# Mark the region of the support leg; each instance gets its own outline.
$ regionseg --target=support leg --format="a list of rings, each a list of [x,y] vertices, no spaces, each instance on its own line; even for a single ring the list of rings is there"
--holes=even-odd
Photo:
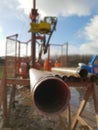
[[[89,86],[82,101],[79,108],[77,113],[73,121],[72,126],[72,130],[76,130],[75,129],[77,125],[79,116],[81,116],[82,113],[88,100],[92,93],[93,89],[93,85]]]
[[[98,88],[97,90],[95,84],[93,87],[93,93],[94,105],[96,114],[96,118],[97,126],[98,128]]]
[[[6,74],[3,74],[3,75],[2,79],[3,77],[2,82],[3,80],[2,85],[2,98],[3,112],[3,116],[5,120],[7,117],[7,92],[6,79]]]
[[[69,125],[69,130],[71,130],[71,115],[70,104],[69,104],[67,108],[67,121]]]
[[[15,104],[13,104],[15,100],[16,87],[16,85],[13,85],[12,88],[10,99],[9,106],[9,111],[8,109],[9,113],[11,110],[11,106]]]

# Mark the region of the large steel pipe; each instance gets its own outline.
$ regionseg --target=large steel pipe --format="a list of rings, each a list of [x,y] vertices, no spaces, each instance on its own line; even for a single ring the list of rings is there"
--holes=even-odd
[[[55,68],[55,67],[51,69],[53,72],[57,72],[63,74],[69,75],[73,74],[74,75],[78,75],[83,78],[86,78],[88,75],[88,73],[86,69],[76,68]]]
[[[64,82],[64,81],[59,78],[54,76],[52,73],[48,72],[44,72],[37,70],[31,68],[30,71],[30,83],[31,91],[33,102],[35,106],[39,111],[43,113],[50,114],[59,113],[65,110],[69,103],[70,97],[70,92],[68,87]]]

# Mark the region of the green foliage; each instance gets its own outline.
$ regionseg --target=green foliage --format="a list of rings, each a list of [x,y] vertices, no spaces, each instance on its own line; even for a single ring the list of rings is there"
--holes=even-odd
[[[2,57],[0,57],[0,65],[3,64],[4,64],[5,59]]]
[[[4,57],[0,57],[0,79],[1,79],[4,68],[5,57],[4,59]]]
[[[0,66],[0,79],[1,79],[4,67],[5,66]]]

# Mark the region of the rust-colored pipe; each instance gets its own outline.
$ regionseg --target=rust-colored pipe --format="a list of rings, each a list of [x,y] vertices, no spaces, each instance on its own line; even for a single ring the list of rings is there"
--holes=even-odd
[[[64,111],[69,103],[70,97],[70,92],[68,87],[64,82],[64,81],[59,78],[54,76],[52,73],[48,72],[43,72],[39,70],[33,69],[31,67],[30,72],[30,85],[31,91],[33,102],[36,108],[42,113],[47,114],[51,114],[60,113]]]

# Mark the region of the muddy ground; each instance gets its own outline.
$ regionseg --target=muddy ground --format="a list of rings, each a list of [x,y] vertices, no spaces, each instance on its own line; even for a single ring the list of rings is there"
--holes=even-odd
[[[11,105],[11,110],[8,114],[8,118],[3,125],[3,126],[0,130],[69,130],[69,124],[66,118],[66,112],[65,110],[62,114],[50,116],[44,115],[38,112],[34,107],[32,102],[32,98],[30,92],[30,90],[28,86],[23,87],[18,86],[17,88],[15,102],[14,101]],[[72,98],[71,102],[75,102],[71,104],[71,114],[72,120],[76,113],[77,109],[75,109],[73,105],[75,105],[79,103],[79,100],[76,100],[76,99],[79,95],[79,92],[71,90],[72,91],[74,95],[73,94]],[[87,113],[83,115],[87,115],[90,117],[91,122],[95,123],[95,116],[93,115],[87,114]],[[10,98],[9,95],[11,89],[8,89],[8,102]],[[0,121],[1,122],[2,120],[2,114],[1,112]],[[74,101],[73,96],[76,97]],[[97,130],[96,128],[93,130]],[[91,104],[91,102],[89,103]],[[91,107],[91,105],[89,106]],[[91,117],[92,115],[92,119]]]
[[[3,126],[2,130],[6,130],[8,129],[4,129],[6,128],[10,128],[10,129],[7,130],[13,130],[66,130],[68,128],[68,124],[66,118],[66,111],[61,115],[56,115],[50,116],[44,115],[40,113],[35,109],[33,105],[31,96],[30,91],[28,88],[29,87],[23,87],[19,89],[18,88],[16,94],[16,98],[15,102],[11,105],[11,110],[8,115],[8,118],[3,125]]]

